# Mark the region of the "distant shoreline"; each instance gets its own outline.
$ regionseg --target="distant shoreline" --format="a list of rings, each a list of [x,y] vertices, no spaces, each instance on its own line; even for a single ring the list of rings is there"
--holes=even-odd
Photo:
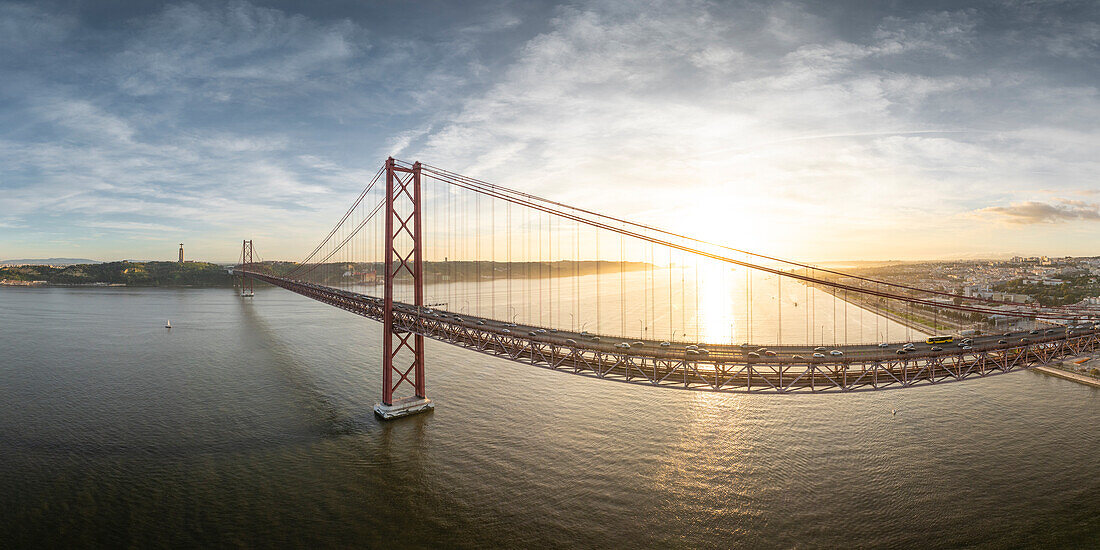
[[[13,284],[0,282],[0,289],[5,288],[39,289],[48,288],[194,288],[199,289],[222,288],[233,288],[233,284],[206,285],[186,284],[173,284],[151,285],[116,283],[81,283],[77,284],[55,283],[29,284]]]
[[[11,266],[0,266],[0,285],[27,287],[54,286],[77,287],[181,287],[186,286],[209,287],[231,287],[234,281],[224,266],[202,262],[139,262],[123,261],[117,262],[60,266],[39,265]]]

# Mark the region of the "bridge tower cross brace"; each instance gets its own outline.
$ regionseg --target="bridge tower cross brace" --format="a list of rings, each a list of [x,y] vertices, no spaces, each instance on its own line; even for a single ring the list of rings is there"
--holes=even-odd
[[[385,201],[383,335],[383,383],[382,402],[373,409],[382,419],[391,419],[426,411],[434,407],[434,403],[426,397],[425,386],[424,336],[395,326],[394,283],[400,277],[409,277],[414,290],[413,304],[416,309],[416,316],[420,315],[424,306],[423,248],[421,213],[421,163],[417,162],[410,168],[399,166],[391,156],[386,162],[386,192]],[[414,395],[394,400],[394,392],[405,385],[411,386]],[[395,363],[398,357],[410,357],[412,364]]]

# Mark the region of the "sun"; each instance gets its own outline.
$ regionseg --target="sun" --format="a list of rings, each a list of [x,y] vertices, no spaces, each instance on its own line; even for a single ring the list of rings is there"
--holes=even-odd
[[[769,250],[775,239],[769,237],[769,228],[774,222],[763,212],[756,209],[739,206],[736,200],[718,200],[699,205],[686,217],[685,229],[686,235],[719,245],[754,252],[763,252]]]

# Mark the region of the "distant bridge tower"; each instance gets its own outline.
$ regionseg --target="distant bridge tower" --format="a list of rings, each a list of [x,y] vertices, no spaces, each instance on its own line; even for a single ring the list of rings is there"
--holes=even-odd
[[[434,403],[425,395],[425,373],[424,336],[397,329],[394,325],[394,282],[404,270],[414,287],[415,314],[420,315],[424,308],[423,253],[421,223],[421,165],[418,161],[410,168],[398,167],[391,156],[386,162],[385,233],[383,327],[383,401],[373,409],[384,420],[418,413],[434,408]],[[415,395],[394,400],[394,394],[404,383],[412,387]],[[395,360],[402,357],[411,362],[394,365]]]
[[[183,264],[184,260],[184,252],[183,243],[180,243],[179,253],[179,257],[178,262]]]
[[[251,271],[253,267],[253,245],[252,240],[243,240],[242,246],[241,267],[241,271]],[[254,297],[253,286],[253,281],[251,277],[247,277],[241,274],[241,297]],[[182,259],[182,251],[181,256]]]

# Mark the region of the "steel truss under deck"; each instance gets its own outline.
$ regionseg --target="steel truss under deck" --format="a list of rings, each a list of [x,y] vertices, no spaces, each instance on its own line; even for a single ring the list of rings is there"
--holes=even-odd
[[[953,382],[1023,370],[1100,349],[1100,332],[1090,331],[1067,337],[1058,336],[1036,339],[1027,343],[1000,345],[992,348],[875,356],[810,360],[769,357],[749,361],[712,357],[687,357],[681,353],[657,350],[616,351],[588,342],[564,344],[550,334],[533,336],[505,333],[501,328],[477,325],[478,317],[464,316],[463,321],[431,315],[428,309],[398,303],[392,310],[394,331],[431,338],[483,353],[549,369],[602,379],[654,386],[705,391],[750,393],[800,393],[845,392],[904,388]],[[385,300],[323,286],[247,271],[242,274],[377,321],[384,320]]]

